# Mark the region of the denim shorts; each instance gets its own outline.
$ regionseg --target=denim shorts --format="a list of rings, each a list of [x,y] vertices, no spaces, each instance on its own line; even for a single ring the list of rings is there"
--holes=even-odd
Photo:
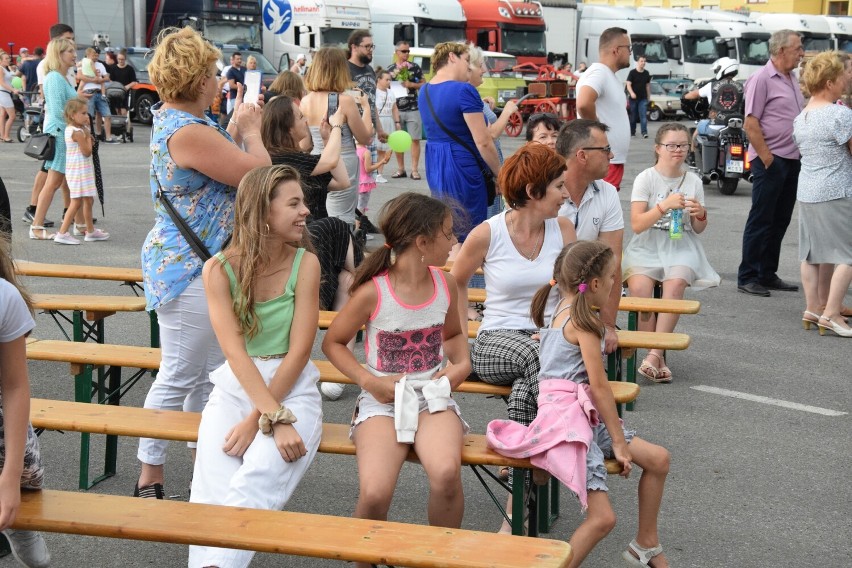
[[[351,427],[349,433],[350,440],[352,439],[355,429],[359,424],[372,417],[377,416],[385,416],[394,419],[395,411],[393,403],[386,404],[378,402],[368,391],[362,390],[356,401],[355,407],[351,421]],[[459,407],[452,397],[449,401],[447,410],[452,410],[458,417],[462,424],[463,430],[463,434],[467,435],[471,429],[461,416]],[[428,406],[422,392],[418,391],[419,413],[428,411]]]
[[[609,491],[606,482],[608,476],[604,460],[613,458],[612,439],[604,423],[600,422],[597,426],[593,427],[593,439],[588,449],[586,462],[587,468],[587,490]],[[635,430],[625,428],[622,422],[621,426],[627,443],[631,442],[636,433]]]
[[[88,112],[91,116],[95,116],[96,113],[100,113],[104,117],[109,117],[111,114],[108,102],[100,92],[95,92],[88,102]]]

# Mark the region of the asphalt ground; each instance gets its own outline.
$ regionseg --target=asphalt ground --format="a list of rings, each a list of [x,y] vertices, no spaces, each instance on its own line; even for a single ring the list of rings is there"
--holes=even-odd
[[[852,436],[849,340],[803,330],[799,319],[805,303],[801,292],[775,292],[767,299],[738,294],[736,286],[742,231],[750,205],[750,185],[742,181],[735,195],[723,196],[712,186],[705,186],[710,225],[701,238],[711,263],[724,279],[720,287],[685,295],[702,302],[701,314],[683,317],[676,330],[691,335],[691,348],[668,357],[675,381],[668,386],[644,383],[635,411],[625,414],[625,422],[644,438],[669,448],[673,461],[659,522],[661,541],[673,567],[851,566],[852,500],[849,469]],[[19,258],[54,263],[138,266],[141,245],[154,219],[147,179],[149,129],[136,126],[136,143],[100,146],[107,195],[104,215],[96,205],[98,226],[112,233],[111,240],[72,247],[30,240],[20,219],[39,164],[23,155],[20,143],[0,147],[0,172],[8,188],[13,210],[15,256]],[[52,534],[45,535],[56,566],[185,567],[185,546]],[[290,510],[342,516],[352,515],[357,496],[357,468],[352,457],[319,455],[288,506]],[[619,520],[615,530],[590,554],[586,566],[617,566],[637,527],[638,469],[630,479],[610,478],[610,493]],[[50,488],[76,491],[79,434],[47,432],[40,437]],[[426,524],[427,481],[420,466],[406,463],[399,481],[389,519]],[[463,471],[466,506],[463,528],[496,532],[501,521],[493,505],[470,471]],[[65,364],[33,362],[30,367],[33,397],[73,400],[73,382]],[[130,295],[127,287],[93,281],[27,278],[24,283],[34,292]],[[95,487],[94,492],[130,495],[138,474],[135,439],[121,438],[118,474]],[[146,314],[115,314],[105,322],[108,343],[147,345],[148,319]],[[456,397],[473,432],[483,433],[490,419],[506,417],[503,401],[460,393]],[[166,494],[186,500],[191,474],[190,455],[181,444],[171,444],[167,467]],[[627,218],[633,177],[653,163],[653,135],[660,123],[651,123],[651,139],[633,138],[621,200]],[[795,214],[783,246],[779,275],[786,280],[799,282],[797,218]],[[581,520],[577,499],[562,489],[561,516],[549,536],[566,540]],[[392,180],[373,191],[371,211],[403,190],[429,191],[424,181]],[[324,402],[325,422],[348,423],[357,388],[349,386],[340,400]],[[333,566],[335,562],[264,554],[256,556],[253,567]],[[834,417],[789,405],[781,406],[702,391],[697,387],[711,387],[840,412]],[[63,339],[52,319],[39,313],[34,337]],[[142,406],[150,379],[146,377],[128,393],[121,404]],[[503,138],[504,153],[511,154],[523,140]],[[94,437],[93,465],[99,461],[103,438]],[[57,197],[48,217],[58,221],[62,203]],[[9,556],[0,560],[0,567],[14,564]],[[388,179],[395,169],[393,162],[384,169]]]

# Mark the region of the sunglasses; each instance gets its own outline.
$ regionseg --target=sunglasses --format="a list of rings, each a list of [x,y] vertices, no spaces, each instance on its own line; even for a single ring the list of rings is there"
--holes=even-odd
[[[558,119],[557,114],[553,113],[535,113],[530,115],[528,121],[531,122],[540,120],[545,119]]]
[[[602,147],[586,147],[580,148],[583,150],[597,150],[602,151],[608,154],[611,153],[611,147],[612,146],[609,145]]]
[[[399,49],[398,52],[407,54],[411,52],[410,51],[409,49]]]

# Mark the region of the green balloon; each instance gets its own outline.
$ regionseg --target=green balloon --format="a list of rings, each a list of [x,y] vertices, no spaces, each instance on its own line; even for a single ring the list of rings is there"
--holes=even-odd
[[[21,77],[13,77],[11,81],[11,85],[14,89],[18,90],[22,90],[23,88],[23,82]]]
[[[389,135],[387,143],[391,150],[395,152],[402,153],[406,152],[412,146],[412,138],[405,130],[398,130]]]

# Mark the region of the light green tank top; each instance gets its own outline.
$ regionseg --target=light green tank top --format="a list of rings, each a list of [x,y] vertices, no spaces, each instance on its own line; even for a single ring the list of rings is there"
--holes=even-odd
[[[282,294],[265,302],[255,302],[255,312],[258,319],[258,326],[259,332],[252,338],[246,337],[246,348],[249,356],[270,356],[289,352],[290,331],[294,313],[296,281],[301,260],[305,249],[299,248],[296,252],[290,277],[286,283]],[[232,298],[237,298],[241,293],[235,273],[221,252],[214,255],[224,268],[229,278],[231,294]]]

